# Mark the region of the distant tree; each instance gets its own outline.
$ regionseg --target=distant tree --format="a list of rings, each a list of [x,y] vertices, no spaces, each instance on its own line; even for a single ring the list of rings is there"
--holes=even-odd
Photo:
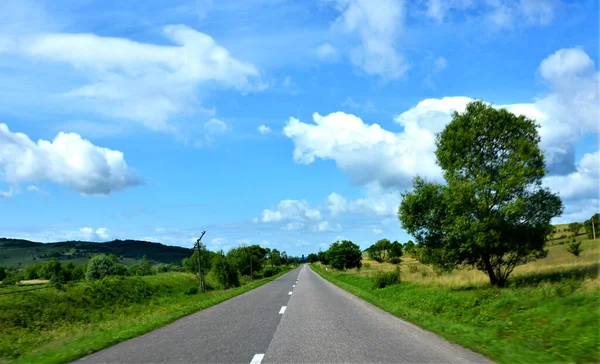
[[[403,195],[398,215],[404,229],[416,239],[421,250],[419,254],[438,269],[449,270],[462,265],[471,265],[487,273],[493,286],[504,287],[511,272],[517,265],[546,256],[545,243],[551,219],[561,214],[563,209],[562,202],[558,196],[542,186],[542,179],[546,173],[544,155],[539,146],[540,139],[536,123],[524,116],[516,116],[504,109],[497,109],[480,101],[468,103],[464,113],[454,112],[452,120],[441,133],[437,134],[436,155],[438,164],[444,172],[445,184],[431,183],[419,177],[415,178],[412,191]]]
[[[153,263],[144,255],[140,260],[138,263],[140,270],[141,275],[150,275],[154,272],[152,272],[152,267]]]
[[[403,254],[402,246],[398,241],[394,241],[394,242],[390,244],[390,247],[388,251],[388,255],[390,259],[393,258],[400,258]]]
[[[6,268],[4,266],[0,266],[0,281],[4,280],[6,278],[7,274]]]
[[[574,241],[570,243],[567,249],[567,251],[574,255],[574,256],[579,257],[581,253],[583,250],[581,247],[581,242],[579,241]]]
[[[52,258],[51,260],[44,263],[41,267],[39,272],[40,278],[46,279],[54,281],[60,279],[62,266],[60,261],[56,258]]]
[[[546,235],[546,240],[550,240],[554,239],[555,234],[559,231],[558,230],[555,226],[551,226],[550,228],[549,226],[547,237]]]
[[[411,240],[409,240],[404,246],[403,251],[408,255],[413,258],[416,258],[416,253],[415,249],[416,247],[413,241]]]
[[[329,264],[329,260],[326,253],[327,252],[319,251],[318,255],[319,259],[319,262],[323,263],[321,264],[327,265]]]
[[[362,265],[362,253],[359,246],[348,240],[343,240],[334,242],[327,251],[327,257],[332,267],[337,269],[360,268]]]
[[[582,227],[582,224],[581,224],[577,222],[573,222],[568,225],[569,230],[573,235],[574,236],[578,235],[578,234]]]
[[[596,236],[596,237],[600,235],[599,228],[600,230],[600,213],[595,213],[590,219],[585,221],[584,224],[583,224],[589,240],[594,238],[594,231]]]
[[[258,245],[252,245],[250,246],[240,246],[232,249],[226,254],[229,261],[233,266],[241,275],[248,276],[252,275],[256,272],[259,272],[263,267],[266,260],[266,250]],[[271,254],[273,254],[272,250]]]
[[[284,251],[282,251],[281,256],[281,263],[282,265],[286,265],[289,264],[288,260],[288,256],[286,252]]]
[[[282,265],[281,264],[281,256],[280,252],[276,249],[272,249],[270,256],[271,265],[276,266]]]
[[[42,265],[40,264],[34,264],[32,265],[26,266],[23,271],[23,278],[24,280],[28,280],[39,279],[40,277],[40,272]]]
[[[310,254],[309,254],[307,258],[309,263],[314,263],[319,261],[319,258],[317,254],[312,253]]]
[[[103,254],[94,255],[87,263],[86,280],[97,280],[113,275],[114,271],[114,265],[113,261]]]
[[[388,259],[388,251],[392,245],[388,239],[381,239],[367,249],[367,252],[370,258],[374,259],[378,262],[382,262]]]
[[[212,270],[211,270],[214,275],[223,288],[237,287],[240,285],[238,273],[233,265],[229,261],[226,255],[221,251],[215,255],[213,261]]]

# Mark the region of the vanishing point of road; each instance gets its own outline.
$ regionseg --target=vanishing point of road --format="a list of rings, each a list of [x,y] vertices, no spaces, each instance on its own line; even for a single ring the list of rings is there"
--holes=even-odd
[[[239,363],[243,364],[280,363],[492,363],[489,359],[447,341],[436,335],[387,313],[333,285],[316,274],[306,264],[265,285],[224,302],[178,320],[166,326],[136,338],[131,339],[80,359],[84,363]]]

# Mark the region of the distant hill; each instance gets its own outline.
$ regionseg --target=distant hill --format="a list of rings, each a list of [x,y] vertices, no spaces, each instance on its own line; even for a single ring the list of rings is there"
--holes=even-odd
[[[0,238],[0,265],[9,266],[24,266],[49,260],[53,258],[57,258],[62,261],[73,261],[81,264],[95,254],[101,253],[110,254],[114,253],[125,264],[133,264],[144,256],[155,262],[180,264],[183,258],[191,256],[192,250],[188,248],[169,246],[153,242],[133,240],[117,240],[101,243],[81,241],[69,241],[50,243],[43,243],[20,239]]]

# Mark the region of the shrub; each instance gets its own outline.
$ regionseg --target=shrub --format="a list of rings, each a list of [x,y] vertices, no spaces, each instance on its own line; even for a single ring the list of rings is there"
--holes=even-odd
[[[374,274],[373,279],[373,284],[374,288],[383,288],[387,286],[396,284],[400,283],[400,270],[398,265],[394,270],[390,272],[379,271]]]
[[[399,257],[393,257],[389,259],[389,261],[391,264],[395,264],[395,265],[400,263],[401,262],[401,258]]]
[[[279,266],[268,266],[263,269],[263,276],[266,277],[270,277],[280,272],[280,270]]]
[[[88,280],[96,280],[113,275],[114,271],[114,262],[105,255],[101,254],[92,257],[89,261],[87,265],[86,278]]]
[[[221,286],[225,288],[236,287],[240,285],[237,269],[236,271],[233,266],[229,260],[229,258],[222,254],[217,254],[213,259],[212,266],[211,270],[214,275]]]
[[[567,249],[567,251],[574,255],[574,256],[579,257],[583,249],[581,249],[581,242],[578,242],[574,241],[570,243]]]

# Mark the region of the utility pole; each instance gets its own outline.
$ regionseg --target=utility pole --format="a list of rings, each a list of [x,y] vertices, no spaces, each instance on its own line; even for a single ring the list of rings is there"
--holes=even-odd
[[[203,231],[200,237],[200,238],[197,239],[196,243],[196,247],[198,255],[197,258],[199,274],[200,284],[200,289],[204,294],[205,292],[205,287],[203,274],[201,262],[201,240],[204,235],[205,235],[206,231]]]

